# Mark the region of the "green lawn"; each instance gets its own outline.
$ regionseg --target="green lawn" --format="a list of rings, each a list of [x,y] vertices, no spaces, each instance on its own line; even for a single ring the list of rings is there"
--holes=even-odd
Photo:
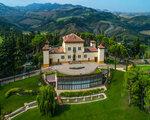
[[[50,120],[48,119],[55,120],[150,120],[150,115],[147,114],[139,110],[138,108],[134,107],[129,107],[127,101],[127,97],[123,86],[124,80],[124,73],[122,72],[115,72],[113,75],[111,86],[108,87],[107,93],[106,93],[108,98],[106,100],[92,103],[77,105],[64,106],[61,110],[58,111],[56,116],[52,118],[46,117],[42,117],[40,114],[38,108],[30,110],[16,117],[14,120],[33,120],[31,119],[40,120]]]
[[[35,100],[36,96],[19,96],[15,95],[8,97],[10,98],[5,98],[5,93],[12,88],[19,87],[25,89],[30,89],[34,90],[38,89],[38,82],[39,84],[38,80],[39,80],[38,78],[40,77],[36,76],[34,77],[28,78],[24,80],[20,81],[19,81],[12,83],[2,86],[0,86],[0,102],[2,106],[2,113],[7,113],[15,110],[20,107],[24,105],[25,102],[29,102]]]

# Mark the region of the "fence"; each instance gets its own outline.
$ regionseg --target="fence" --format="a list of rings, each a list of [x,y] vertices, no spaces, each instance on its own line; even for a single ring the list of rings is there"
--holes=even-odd
[[[33,71],[26,73],[21,74],[14,76],[9,77],[0,79],[0,85],[8,84],[9,83],[21,80],[32,76],[38,75],[40,72],[40,70],[36,70],[34,71]]]
[[[22,80],[29,77],[37,75],[41,72],[48,71],[48,70],[52,70],[52,69],[50,66],[49,68],[45,68],[37,70],[32,71],[17,75],[5,78],[0,79],[0,85],[2,85],[17,81]]]
[[[24,106],[7,115],[4,116],[4,120],[10,120],[20,114],[27,111],[27,110],[37,107],[37,103],[38,102],[34,101],[29,103],[24,103]]]
[[[61,97],[62,102],[65,104],[80,104],[92,102],[103,100],[107,98],[106,94],[104,93],[99,93],[101,94],[96,94],[87,96],[75,97]]]

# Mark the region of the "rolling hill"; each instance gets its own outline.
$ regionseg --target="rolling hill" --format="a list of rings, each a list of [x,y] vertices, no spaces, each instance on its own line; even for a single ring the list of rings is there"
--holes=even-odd
[[[0,16],[21,29],[25,31],[30,31],[59,32],[61,35],[72,32],[91,32],[97,34],[101,33],[106,35],[109,36],[116,36],[120,42],[123,38],[129,40],[137,37],[137,36],[141,37],[144,42],[145,38],[149,43],[150,41],[150,35],[140,34],[140,32],[144,30],[148,30],[150,27],[150,17],[149,15],[141,16],[137,16],[129,18],[121,17],[120,15],[114,14],[110,12],[102,11],[77,5],[65,4],[64,5],[58,4],[50,4],[52,3],[40,4],[35,3],[30,5],[21,7],[13,7],[5,6],[4,4],[0,4]]]

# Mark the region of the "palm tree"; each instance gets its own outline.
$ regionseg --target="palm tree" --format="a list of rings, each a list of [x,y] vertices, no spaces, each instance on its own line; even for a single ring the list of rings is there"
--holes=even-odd
[[[43,115],[49,115],[53,116],[55,112],[56,106],[56,101],[55,99],[56,93],[53,87],[51,86],[44,86],[40,87],[39,95],[37,97],[38,106],[40,110],[40,111],[42,114]]]

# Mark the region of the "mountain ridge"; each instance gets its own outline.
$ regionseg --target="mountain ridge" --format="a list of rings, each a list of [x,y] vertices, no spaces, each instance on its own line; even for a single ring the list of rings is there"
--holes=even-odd
[[[127,39],[135,38],[138,36],[142,36],[142,40],[143,38],[144,40],[145,36],[140,34],[141,29],[142,30],[147,30],[150,26],[150,16],[146,16],[146,19],[141,16],[129,18],[125,18],[115,14],[108,11],[103,11],[78,5],[64,4],[54,4],[48,3],[42,4],[38,3],[34,3],[26,6],[12,7],[6,6],[4,5],[0,6],[0,16],[8,20],[10,23],[14,24],[19,27],[23,30],[28,31],[33,31],[58,32],[63,35],[68,33],[75,32],[91,32],[95,34],[104,34],[108,36],[114,36],[121,40],[123,37]]]

